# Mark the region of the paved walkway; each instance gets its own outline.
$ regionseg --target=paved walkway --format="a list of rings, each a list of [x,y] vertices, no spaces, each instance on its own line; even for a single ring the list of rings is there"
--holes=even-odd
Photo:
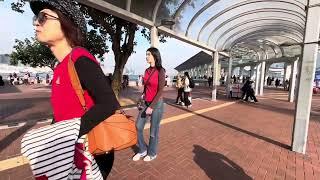
[[[257,179],[298,179],[315,180],[320,179],[320,117],[317,110],[320,106],[320,98],[316,95],[313,100],[313,111],[310,122],[307,151],[306,155],[298,154],[290,151],[292,128],[293,124],[294,104],[286,102],[286,91],[266,90],[266,96],[258,98],[260,103],[246,103],[239,101],[230,101],[220,97],[218,102],[212,102],[205,99],[210,99],[210,91],[198,87],[193,93],[194,99],[192,109],[187,109],[174,104],[175,91],[167,88],[164,95],[167,103],[165,107],[165,113],[160,130],[160,137],[158,158],[152,162],[146,163],[142,161],[134,162],[131,159],[135,149],[128,149],[116,153],[116,160],[109,179],[214,179],[220,180]],[[0,160],[19,156],[19,142],[22,136],[27,130],[42,125],[29,123],[21,127],[1,130],[0,135]],[[29,167],[25,165],[13,169],[2,171],[0,166],[0,180],[23,179],[33,179]],[[134,116],[138,115],[134,108],[126,112]],[[148,128],[144,136],[148,138]]]

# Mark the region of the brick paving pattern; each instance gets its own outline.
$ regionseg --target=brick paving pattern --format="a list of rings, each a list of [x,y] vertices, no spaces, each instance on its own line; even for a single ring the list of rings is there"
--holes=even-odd
[[[319,107],[320,96],[314,96],[312,107],[313,112],[310,119],[307,152],[305,156],[290,151],[292,128],[293,124],[294,104],[286,102],[287,96],[286,92],[277,90],[265,90],[265,97],[258,97],[259,103],[246,103],[239,101],[235,104],[222,108],[189,117],[167,124],[161,125],[160,132],[159,152],[156,160],[147,163],[142,161],[135,162],[131,161],[135,149],[129,149],[117,152],[115,162],[111,173],[108,179],[205,179],[232,180],[245,179],[255,179],[262,180],[277,179],[316,180],[320,179],[320,116],[315,107]],[[165,118],[173,117],[180,114],[193,112],[197,110],[215,106],[229,101],[220,97],[218,102],[207,101],[210,97],[210,92],[204,88],[196,88],[192,96],[201,98],[193,101],[193,107],[189,109],[174,105],[175,90],[168,88],[165,92],[166,103],[165,110]],[[40,126],[31,122],[23,127],[0,130],[0,160],[19,156],[20,138],[27,130]],[[0,180],[25,179],[33,179],[29,167],[26,165],[0,172]],[[126,110],[129,115],[137,116],[136,109]],[[138,95],[138,91],[129,96],[135,98],[133,94]],[[144,135],[147,139],[149,129]]]

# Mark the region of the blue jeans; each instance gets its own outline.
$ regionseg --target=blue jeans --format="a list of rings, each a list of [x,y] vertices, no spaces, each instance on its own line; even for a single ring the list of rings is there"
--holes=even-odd
[[[141,114],[146,108],[140,111],[136,122],[136,127],[138,134],[138,139],[139,153],[143,153],[147,150],[149,156],[153,156],[157,155],[157,150],[159,130],[160,122],[162,118],[163,112],[164,107],[163,100],[159,100],[154,107],[151,116],[149,115],[145,118],[141,118]],[[145,144],[143,133],[145,124],[148,117],[152,118],[151,119],[150,122],[151,122],[150,133],[149,145],[147,148],[146,142]]]

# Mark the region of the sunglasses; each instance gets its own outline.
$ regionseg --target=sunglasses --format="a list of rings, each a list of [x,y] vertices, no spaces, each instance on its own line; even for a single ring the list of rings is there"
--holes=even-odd
[[[39,12],[37,16],[36,14],[33,18],[33,22],[34,24],[37,20],[39,24],[42,25],[48,20],[58,20],[59,18],[43,12]]]

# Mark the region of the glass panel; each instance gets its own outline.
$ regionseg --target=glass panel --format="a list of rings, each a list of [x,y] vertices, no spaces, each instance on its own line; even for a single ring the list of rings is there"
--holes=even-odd
[[[131,0],[131,12],[132,12],[142,17],[143,17],[152,21],[152,17],[154,9],[156,5],[157,0]]]
[[[176,11],[184,1],[185,0],[162,0],[161,4],[158,10],[156,19],[156,23],[159,24],[161,23],[161,20],[166,19],[172,19],[174,14]]]
[[[190,3],[184,4],[184,5],[180,10],[175,12],[176,18],[176,24],[174,28],[175,31],[180,32],[185,34],[188,26],[190,22],[197,12],[207,5],[209,4],[213,4],[217,1],[216,0],[210,1],[212,0],[191,0]]]
[[[286,25],[286,27],[291,27],[296,29],[302,32],[303,34],[304,22],[299,21],[299,19],[295,16],[289,16],[281,12],[273,13],[271,14],[267,12],[262,12],[264,13],[259,13],[251,15],[244,16],[236,20],[232,21],[224,26],[221,26],[221,28],[217,27],[213,27],[212,25],[208,26],[207,30],[203,31],[206,32],[203,34],[209,34],[208,37],[207,41],[210,45],[214,45],[219,38],[222,34],[231,30],[231,28],[235,32],[240,31],[247,28],[254,27],[258,25],[262,26],[265,25],[273,25],[278,26],[282,24]],[[229,26],[227,25],[232,25],[233,26]]]
[[[195,21],[189,29],[188,34],[191,38],[196,39],[199,37],[199,40],[206,43],[208,42],[208,38],[210,35],[213,29],[227,20],[233,17],[238,14],[259,9],[272,8],[281,8],[285,10],[289,10],[296,11],[301,14],[302,18],[305,12],[298,6],[293,4],[289,4],[284,2],[264,2],[252,3],[241,6],[234,8],[230,8],[230,6],[240,3],[242,3],[245,1],[233,0],[226,3],[224,1],[220,1],[215,4],[202,13]],[[299,20],[299,16],[297,15],[288,15],[282,11],[282,17],[290,18],[293,16],[292,20],[293,19],[299,23],[303,23],[303,19]],[[224,10],[228,9],[229,7],[230,10],[216,17],[213,21],[208,23],[206,27],[201,31],[202,27],[205,25],[208,20]],[[268,13],[269,17],[273,15],[273,13]],[[275,16],[281,14],[280,12],[274,15]],[[249,20],[248,16],[244,19]],[[200,30],[201,32],[200,37],[199,34]],[[251,16],[252,18],[257,16]],[[267,13],[263,14],[266,15]]]

